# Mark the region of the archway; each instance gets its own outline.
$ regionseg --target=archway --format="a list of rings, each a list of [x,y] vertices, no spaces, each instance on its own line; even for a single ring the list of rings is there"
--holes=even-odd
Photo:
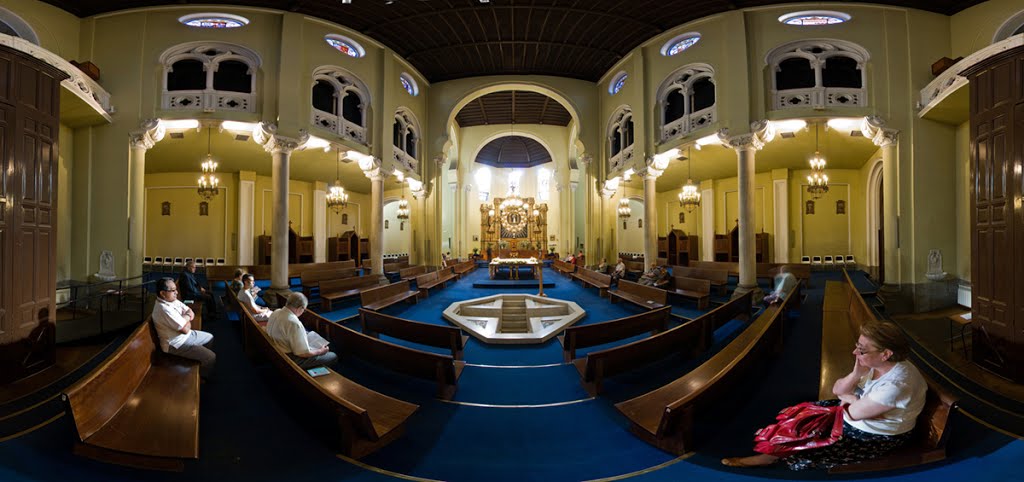
[[[383,209],[383,218],[384,226],[382,243],[383,247],[382,253],[386,258],[393,257],[406,257],[410,256],[413,244],[412,225],[409,218],[401,219],[398,216],[398,210],[401,199],[392,197],[385,199]]]
[[[874,161],[870,169],[866,190],[867,195],[866,216],[866,259],[862,262],[868,269],[869,274],[876,275],[872,271],[878,268],[877,279],[881,280],[884,260],[883,213],[883,193],[882,189],[883,169],[882,159],[880,158]]]

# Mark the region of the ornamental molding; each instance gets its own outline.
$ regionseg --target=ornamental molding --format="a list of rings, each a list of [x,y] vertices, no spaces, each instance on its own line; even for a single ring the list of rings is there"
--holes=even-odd
[[[135,149],[141,148],[147,150],[153,148],[157,142],[163,139],[165,134],[165,130],[159,119],[147,119],[140,124],[140,129],[129,133],[130,146]]]
[[[88,105],[109,123],[112,121],[111,116],[117,110],[110,104],[111,96],[103,87],[65,59],[39,46],[20,38],[0,33],[0,46],[5,46],[40,60],[67,74],[69,78],[62,81],[61,85]]]
[[[960,73],[964,70],[989,58],[1009,50],[1024,46],[1024,36],[1017,35],[983,48],[965,57],[950,67],[930,82],[920,92],[920,99],[917,103],[919,117],[923,117],[930,110],[935,107],[951,94],[968,84],[968,79]]]
[[[254,130],[253,139],[256,143],[261,145],[267,152],[273,154],[282,153],[289,154],[294,151],[304,147],[309,138],[309,134],[303,129],[299,129],[299,138],[294,138],[277,135],[277,124],[263,122],[259,124],[259,128]]]
[[[874,144],[879,147],[886,147],[895,144],[898,140],[899,130],[884,127],[885,120],[877,116],[867,116],[861,126],[861,132],[866,138],[871,139]]]
[[[765,145],[773,140],[776,134],[776,131],[772,123],[766,120],[759,120],[751,123],[751,132],[747,134],[743,134],[734,136],[730,136],[727,128],[720,129],[717,134],[723,146],[737,150],[741,150],[752,149],[759,150],[763,149]]]

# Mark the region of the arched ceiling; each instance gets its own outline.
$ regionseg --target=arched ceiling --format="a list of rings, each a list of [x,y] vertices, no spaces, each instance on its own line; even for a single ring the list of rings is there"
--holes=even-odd
[[[519,0],[491,0],[484,4],[481,0],[353,0],[347,4],[339,0],[222,0],[218,1],[172,0],[43,0],[81,17],[125,9],[161,5],[203,5],[202,10],[209,10],[211,3],[263,7],[296,12],[325,19],[353,29],[380,41],[409,61],[431,82],[486,75],[548,75],[596,81],[624,56],[645,41],[669,29],[693,20],[731,10],[777,4],[806,3],[812,9],[812,2],[757,0],[698,0],[689,2],[658,0]],[[949,15],[978,4],[984,0],[879,0],[870,3],[914,8]]]
[[[540,124],[562,126],[567,126],[572,118],[570,113],[557,101],[541,93],[522,91],[501,91],[491,93],[478,97],[463,107],[456,116],[456,120],[460,127],[503,124]]]
[[[529,168],[550,162],[552,158],[547,149],[536,140],[521,136],[510,135],[493,140],[480,149],[476,157],[475,162],[498,168]]]

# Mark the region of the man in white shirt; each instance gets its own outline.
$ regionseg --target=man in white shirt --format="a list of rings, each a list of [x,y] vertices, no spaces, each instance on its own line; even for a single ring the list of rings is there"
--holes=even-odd
[[[175,282],[170,278],[163,278],[157,281],[158,296],[152,312],[152,317],[160,342],[161,348],[164,352],[200,362],[200,373],[204,378],[209,376],[216,361],[216,354],[206,346],[212,342],[214,336],[207,332],[191,329],[191,322],[196,314],[187,306],[177,299],[177,288]]]
[[[306,331],[299,318],[308,305],[308,301],[302,293],[293,292],[289,296],[284,307],[276,310],[271,314],[266,329],[269,337],[298,365],[303,369],[307,369],[319,366],[336,364],[337,356],[326,345],[318,348],[311,348],[309,342]]]
[[[267,321],[271,313],[270,309],[256,303],[254,294],[260,289],[254,285],[254,275],[247,273],[242,275],[242,289],[238,291],[237,296],[239,303],[249,311],[255,320],[260,321]]]
[[[626,272],[626,267],[623,258],[619,257],[617,263],[611,276],[613,281],[616,281],[624,277]]]

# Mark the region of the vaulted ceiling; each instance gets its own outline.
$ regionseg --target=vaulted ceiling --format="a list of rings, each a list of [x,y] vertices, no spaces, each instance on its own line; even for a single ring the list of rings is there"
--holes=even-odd
[[[566,127],[571,120],[571,115],[559,102],[543,94],[525,91],[498,91],[478,97],[464,106],[456,116],[456,120],[461,127],[502,124],[542,124]]]
[[[264,7],[298,12],[332,21],[363,33],[383,43],[413,64],[431,82],[486,75],[550,75],[596,81],[627,53],[655,35],[692,20],[735,9],[785,3],[807,3],[809,8],[820,3],[764,0],[631,0],[492,0],[485,4],[478,0],[353,0],[348,5],[339,0],[219,0],[43,0],[81,17],[130,8],[163,5],[204,5],[203,10],[208,10],[211,3]],[[871,3],[915,8],[950,15],[977,4],[984,0],[879,0]]]
[[[499,168],[528,168],[547,163],[551,161],[551,156],[547,149],[537,141],[526,137],[512,135],[499,138],[487,143],[479,152],[475,160],[478,163],[484,164]]]

